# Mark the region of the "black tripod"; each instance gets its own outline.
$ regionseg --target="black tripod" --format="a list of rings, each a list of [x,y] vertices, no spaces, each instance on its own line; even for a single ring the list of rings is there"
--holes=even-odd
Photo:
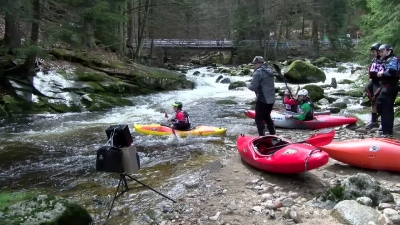
[[[155,192],[165,198],[172,201],[172,202],[176,203],[176,200],[173,199],[165,195],[149,186],[145,184],[133,177],[125,173],[121,173],[120,176],[119,183],[118,185],[113,199],[107,216],[106,221],[109,219],[115,200],[121,196],[123,194],[128,191],[129,191],[129,189],[126,177],[127,177],[133,180],[147,188]],[[121,191],[119,194],[118,192],[121,185],[122,184],[123,186]]]

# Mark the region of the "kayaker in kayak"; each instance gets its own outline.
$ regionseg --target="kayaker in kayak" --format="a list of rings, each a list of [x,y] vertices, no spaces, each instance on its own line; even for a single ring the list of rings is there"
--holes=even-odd
[[[378,119],[378,115],[376,107],[376,99],[381,89],[380,86],[380,79],[377,75],[378,73],[382,68],[382,61],[379,54],[379,47],[382,45],[379,43],[374,43],[370,48],[373,58],[371,62],[371,64],[368,70],[370,81],[367,85],[365,89],[368,97],[372,105],[371,112],[371,119],[370,123],[366,126],[367,129],[371,129],[375,127],[379,127],[379,125],[377,121]]]
[[[305,89],[303,89],[298,92],[297,99],[299,105],[298,110],[299,115],[288,115],[284,116],[287,118],[291,118],[296,119],[302,121],[306,121],[313,120],[314,118],[314,106],[309,96],[308,95],[308,91]]]
[[[396,98],[399,91],[398,85],[399,79],[399,60],[397,56],[393,52],[393,47],[387,44],[382,44],[379,48],[380,55],[382,59],[383,65],[383,69],[376,74],[381,80],[382,88],[377,99],[377,111],[381,116],[382,133],[381,137],[389,137],[393,136],[394,114],[394,103]]]
[[[289,111],[297,113],[298,111],[298,103],[296,99],[291,97],[289,90],[286,90],[284,94],[284,100],[283,102],[285,105],[286,110]]]
[[[271,135],[276,135],[275,127],[273,121],[271,117],[271,113],[275,102],[275,89],[274,74],[271,68],[267,67],[264,60],[262,56],[257,56],[253,59],[254,69],[253,78],[248,87],[250,90],[255,92],[257,97],[255,110],[256,112],[255,120],[257,127],[258,132],[260,136],[265,136],[265,128],[264,121],[266,122],[268,130]]]
[[[180,102],[174,102],[172,105],[174,110],[176,113],[175,117],[169,120],[170,123],[171,121],[171,127],[177,130],[185,130],[190,129],[191,126],[189,114],[186,111],[182,110],[183,104]]]

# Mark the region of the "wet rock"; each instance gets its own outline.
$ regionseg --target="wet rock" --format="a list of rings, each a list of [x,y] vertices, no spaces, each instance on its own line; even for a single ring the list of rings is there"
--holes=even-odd
[[[220,83],[225,84],[230,84],[231,82],[232,81],[228,78],[225,78],[221,79]]]
[[[331,82],[330,86],[336,89],[337,87],[337,83],[336,78],[332,78],[331,81]]]
[[[332,114],[336,114],[340,112],[341,111],[340,108],[334,107],[329,107],[327,108]]]
[[[334,208],[331,213],[331,215],[341,223],[346,224],[359,225],[363,225],[368,224],[369,221],[376,223],[380,222],[378,221],[381,214],[374,209],[360,204],[354,200],[345,200],[340,202],[334,207]]]
[[[246,83],[242,81],[238,81],[230,83],[229,88],[228,86],[228,90],[232,90],[243,87],[247,87]]]
[[[335,107],[341,109],[346,109],[347,108],[347,104],[344,102],[336,102],[332,104],[331,103],[331,107]]]
[[[201,74],[200,71],[195,71],[194,70],[193,75],[197,76]]]
[[[206,165],[203,170],[206,171],[208,170],[209,171],[212,173],[214,173],[220,170],[223,166],[224,165],[220,162],[222,161],[217,160],[215,161],[214,161]]]
[[[215,82],[217,83],[224,77],[221,75],[219,75],[216,80]]]

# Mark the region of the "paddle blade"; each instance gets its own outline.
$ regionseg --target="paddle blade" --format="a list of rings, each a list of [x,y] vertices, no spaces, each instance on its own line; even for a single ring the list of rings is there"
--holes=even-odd
[[[305,142],[314,146],[314,147],[318,147],[323,146],[330,144],[333,140],[336,132],[332,129],[328,129],[324,130],[320,130],[319,133],[313,135],[307,140]]]
[[[273,66],[276,72],[281,76],[283,76],[281,72],[281,71],[280,67],[276,64],[273,64]]]

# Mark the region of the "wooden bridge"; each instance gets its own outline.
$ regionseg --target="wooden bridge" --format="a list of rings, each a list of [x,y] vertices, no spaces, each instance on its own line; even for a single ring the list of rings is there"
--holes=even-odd
[[[166,48],[166,49],[177,48],[195,49],[208,50],[231,51],[238,47],[251,44],[259,45],[259,41],[255,40],[248,40],[242,41],[237,45],[235,46],[232,40],[220,40],[198,39],[153,39],[153,47]],[[313,41],[307,40],[296,40],[280,41],[278,44],[278,40],[269,40],[269,48],[277,48],[279,45],[279,49],[286,50],[293,48],[305,48],[313,46]],[[328,49],[331,45],[329,41],[320,41],[320,49]],[[145,39],[143,44],[143,48],[150,48],[152,43],[150,39]],[[359,39],[353,39],[353,44],[358,44]],[[136,43],[133,43],[133,46],[136,46]]]

